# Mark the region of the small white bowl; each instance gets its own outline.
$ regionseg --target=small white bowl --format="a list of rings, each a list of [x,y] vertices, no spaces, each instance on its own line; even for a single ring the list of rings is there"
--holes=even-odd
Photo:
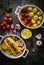
[[[23,39],[27,39],[31,38],[32,34],[32,33],[29,29],[24,29],[21,31],[21,35]],[[29,31],[25,34],[27,35],[28,34],[30,36],[26,37],[22,34],[24,30],[26,33],[26,30]]]

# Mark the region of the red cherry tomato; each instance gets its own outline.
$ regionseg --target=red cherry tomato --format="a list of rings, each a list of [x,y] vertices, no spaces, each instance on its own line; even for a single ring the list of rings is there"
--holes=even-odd
[[[11,17],[11,14],[7,13],[6,16],[7,18]]]
[[[26,14],[22,13],[22,17],[25,17],[25,15]]]
[[[4,22],[2,23],[5,25],[8,23]]]
[[[9,22],[13,22],[13,18],[9,18]]]
[[[10,29],[10,25],[7,25],[6,28],[9,29]]]
[[[27,20],[30,21],[31,19],[31,17],[28,17]]]
[[[24,21],[25,26],[27,23],[28,25],[28,21]]]
[[[4,30],[6,30],[6,27],[4,26],[1,28]]]
[[[6,17],[2,19],[6,22],[8,22],[8,18]]]
[[[24,15],[27,17],[30,15],[26,14]]]
[[[1,22],[0,27],[3,27],[5,25],[2,23]]]

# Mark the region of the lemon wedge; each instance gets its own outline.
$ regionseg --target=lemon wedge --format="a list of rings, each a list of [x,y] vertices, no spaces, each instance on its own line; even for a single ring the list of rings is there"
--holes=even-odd
[[[21,31],[21,36],[25,39],[29,39],[32,35],[32,33],[29,29],[25,29]]]

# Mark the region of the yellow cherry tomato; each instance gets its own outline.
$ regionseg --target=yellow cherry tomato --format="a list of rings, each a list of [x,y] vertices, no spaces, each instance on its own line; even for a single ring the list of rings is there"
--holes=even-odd
[[[37,12],[37,15],[40,16],[41,14],[41,12]]]
[[[34,8],[33,11],[33,13],[36,13],[37,12],[37,8]]]
[[[39,20],[42,20],[42,16],[39,16]]]
[[[37,27],[37,26],[36,22],[34,25],[33,23],[33,27]]]
[[[38,18],[37,14],[36,16],[35,14],[34,19],[37,20]]]
[[[36,21],[33,19],[30,21],[34,24]]]
[[[30,17],[33,17],[34,15],[33,11],[32,13],[31,11],[29,14]]]
[[[28,7],[28,11],[32,11],[32,7]]]
[[[41,21],[39,19],[37,22],[37,25],[40,25],[41,23]]]

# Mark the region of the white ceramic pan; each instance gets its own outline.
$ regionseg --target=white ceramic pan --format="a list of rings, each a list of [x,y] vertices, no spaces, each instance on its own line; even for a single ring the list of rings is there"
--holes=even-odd
[[[40,28],[38,27],[44,28],[44,26],[42,26],[44,22],[44,20],[42,20],[41,24],[38,26],[34,28],[30,27],[27,26],[22,23],[20,18],[20,14],[21,10],[28,6],[35,7],[39,10],[41,11],[42,15],[43,15],[43,11],[38,7],[34,5],[23,5],[25,6],[20,7],[22,6],[18,6],[16,9],[15,13],[18,17],[19,20],[22,25],[30,29],[35,29]],[[43,18],[44,18],[44,17],[43,17]]]
[[[0,42],[0,51],[7,57],[13,59],[20,58],[21,57],[26,58],[27,54],[28,56],[29,51],[26,47],[26,45],[24,41],[19,37],[19,36],[11,34],[9,35],[1,36],[0,34],[0,38],[2,38]],[[8,36],[15,36],[21,39],[23,42],[25,46],[24,50],[21,55],[17,56],[13,56],[9,55],[2,50],[1,45],[2,42],[5,37],[7,37]],[[25,54],[25,52],[26,52],[26,53]]]

